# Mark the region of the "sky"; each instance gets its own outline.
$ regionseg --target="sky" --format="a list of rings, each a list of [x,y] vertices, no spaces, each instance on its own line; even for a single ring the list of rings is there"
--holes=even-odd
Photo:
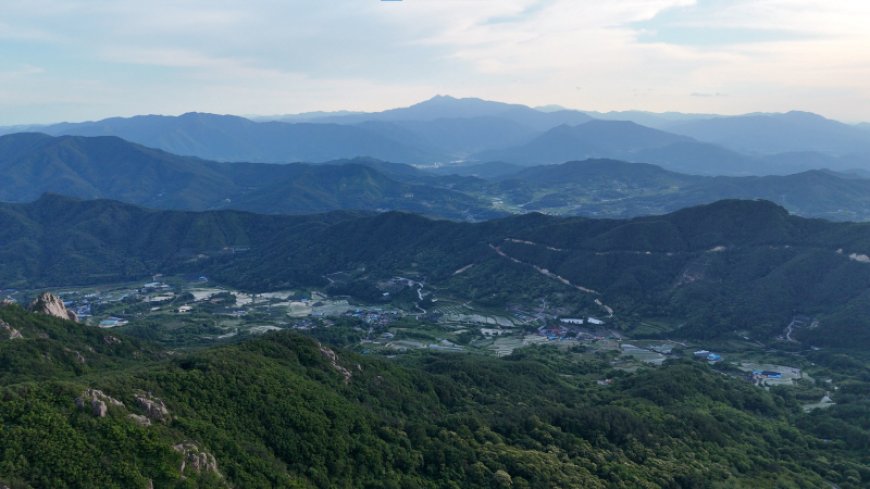
[[[79,121],[140,114],[177,114],[193,111],[247,115],[270,115],[322,110],[374,111],[410,105],[438,94],[481,98],[536,106],[553,104],[587,111],[635,110],[730,114],[806,110],[847,122],[870,121],[870,2],[863,0],[355,0],[1,0],[0,5],[0,125]]]

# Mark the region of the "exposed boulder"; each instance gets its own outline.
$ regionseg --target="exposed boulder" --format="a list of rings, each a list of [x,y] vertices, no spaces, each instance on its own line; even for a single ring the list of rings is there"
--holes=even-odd
[[[151,425],[151,421],[148,417],[141,415],[134,414],[130,413],[127,417],[137,424],[141,426],[146,427]]]
[[[49,292],[44,292],[32,302],[28,308],[30,312],[49,315],[63,319],[77,322],[78,318],[75,312],[67,310],[63,302],[60,298]]]
[[[122,340],[116,336],[111,335],[107,335],[103,337],[103,342],[107,345],[114,345],[121,344]]]
[[[9,340],[23,339],[22,334],[16,329],[4,321],[0,320],[0,332],[7,335]]]
[[[87,389],[80,397],[75,400],[76,407],[83,410],[90,410],[91,414],[96,417],[105,417],[108,412],[108,406],[110,405],[123,408],[124,404],[120,401],[107,395],[101,391],[96,389]]]
[[[92,414],[96,417],[105,417],[108,411],[108,407],[104,401],[100,400],[91,400],[91,410]]]
[[[187,472],[193,472],[197,473],[208,472],[212,472],[217,475],[222,476],[218,470],[216,459],[213,455],[205,451],[199,449],[195,443],[186,442],[174,446],[173,449],[183,455],[180,471],[183,475]]]
[[[145,411],[145,416],[152,421],[161,422],[169,422],[171,419],[171,415],[164,402],[150,393],[139,392],[141,393],[136,394],[135,400],[138,407]]]

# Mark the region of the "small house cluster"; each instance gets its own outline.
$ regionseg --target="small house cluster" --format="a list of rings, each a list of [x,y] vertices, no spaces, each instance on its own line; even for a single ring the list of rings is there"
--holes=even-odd
[[[590,341],[599,340],[607,338],[618,338],[619,336],[617,332],[603,330],[597,327],[604,325],[605,321],[593,317],[581,318],[572,318],[560,318],[557,323],[550,322],[538,328],[538,335],[545,337],[549,340],[557,340],[572,339]]]
[[[582,318],[561,318],[560,321],[561,323],[571,325],[582,325],[587,324],[599,326],[605,324],[605,321],[590,316],[590,317],[584,319]]]
[[[754,370],[752,373],[753,380],[772,379],[780,379],[784,376],[782,373],[777,371],[761,370]]]
[[[700,350],[693,353],[695,358],[701,360],[705,360],[710,363],[716,363],[722,361],[722,356],[718,354],[711,352],[707,350]]]
[[[385,327],[396,321],[401,315],[396,311],[385,311],[378,309],[368,310],[360,309],[356,309],[343,314],[346,316],[358,319],[371,326],[378,327]]]

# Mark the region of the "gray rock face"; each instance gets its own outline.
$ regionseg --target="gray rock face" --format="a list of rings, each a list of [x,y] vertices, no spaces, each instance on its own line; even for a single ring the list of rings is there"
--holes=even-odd
[[[148,417],[141,415],[133,414],[129,414],[128,417],[130,419],[134,422],[141,426],[146,427],[151,425],[151,421]]]
[[[183,457],[180,469],[182,475],[186,472],[194,472],[198,473],[207,472],[212,472],[220,476],[215,457],[211,454],[203,450],[200,450],[196,444],[186,442],[174,446],[173,449],[182,454]]]
[[[122,402],[107,395],[101,391],[96,389],[87,389],[80,397],[76,398],[75,403],[78,408],[84,410],[90,410],[91,414],[96,417],[104,417],[108,414],[108,405],[119,407],[125,406]]]
[[[92,414],[96,417],[105,417],[108,411],[108,408],[105,402],[100,400],[91,400],[91,410]]]
[[[349,383],[352,377],[352,373],[346,368],[338,364],[338,356],[334,351],[327,347],[321,345],[320,350],[321,354],[329,360],[332,367],[341,374],[344,378],[345,384]]]
[[[150,393],[140,393],[135,396],[136,405],[145,411],[145,416],[153,421],[160,422],[167,422],[171,420],[171,415],[164,402]]]
[[[123,343],[121,339],[115,336],[111,335],[108,335],[103,337],[103,342],[108,345],[115,345]]]
[[[28,309],[31,312],[48,315],[71,321],[79,321],[77,316],[73,311],[68,311],[64,305],[62,300],[58,297],[49,292],[44,292],[31,303]]]
[[[8,335],[8,339],[11,340],[19,339],[23,339],[22,334],[16,329],[4,321],[0,320],[0,332]]]

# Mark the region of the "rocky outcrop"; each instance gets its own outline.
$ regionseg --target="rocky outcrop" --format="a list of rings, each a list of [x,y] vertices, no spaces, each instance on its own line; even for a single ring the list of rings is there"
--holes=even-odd
[[[8,339],[11,340],[19,339],[23,339],[22,334],[16,329],[4,321],[0,320],[0,332],[4,335],[8,335]]]
[[[78,321],[77,315],[72,311],[68,311],[64,305],[62,300],[58,297],[49,292],[44,292],[31,303],[28,309],[31,312],[48,315],[71,321]]]
[[[165,423],[171,421],[171,415],[164,402],[150,393],[139,392],[141,393],[136,394],[135,401],[137,406],[145,411],[145,416],[152,421]]]
[[[124,407],[124,404],[120,401],[107,395],[101,391],[96,389],[87,389],[80,397],[76,398],[75,403],[78,408],[84,410],[90,410],[91,414],[96,417],[105,417],[108,412],[108,406]]]
[[[344,378],[345,384],[349,383],[352,377],[352,373],[346,368],[338,364],[338,356],[334,351],[327,347],[320,345],[320,353],[330,361],[332,367],[340,373]]]
[[[91,410],[92,414],[96,417],[105,417],[108,412],[108,408],[107,404],[103,401],[99,400],[91,400]]]
[[[137,424],[144,427],[147,427],[151,425],[151,421],[148,417],[141,415],[134,414],[130,413],[127,417]]]
[[[186,442],[174,446],[173,449],[182,454],[182,461],[180,471],[183,475],[190,472],[194,472],[198,474],[204,472],[211,472],[221,477],[221,475],[218,469],[216,460],[214,456],[206,451],[202,450],[194,443]]]
[[[83,364],[87,364],[86,359],[82,353],[76,350],[72,350],[68,348],[64,347],[64,351],[73,355],[78,363]]]
[[[114,345],[121,344],[122,340],[119,338],[115,336],[111,335],[107,335],[103,337],[103,342],[107,345]]]

